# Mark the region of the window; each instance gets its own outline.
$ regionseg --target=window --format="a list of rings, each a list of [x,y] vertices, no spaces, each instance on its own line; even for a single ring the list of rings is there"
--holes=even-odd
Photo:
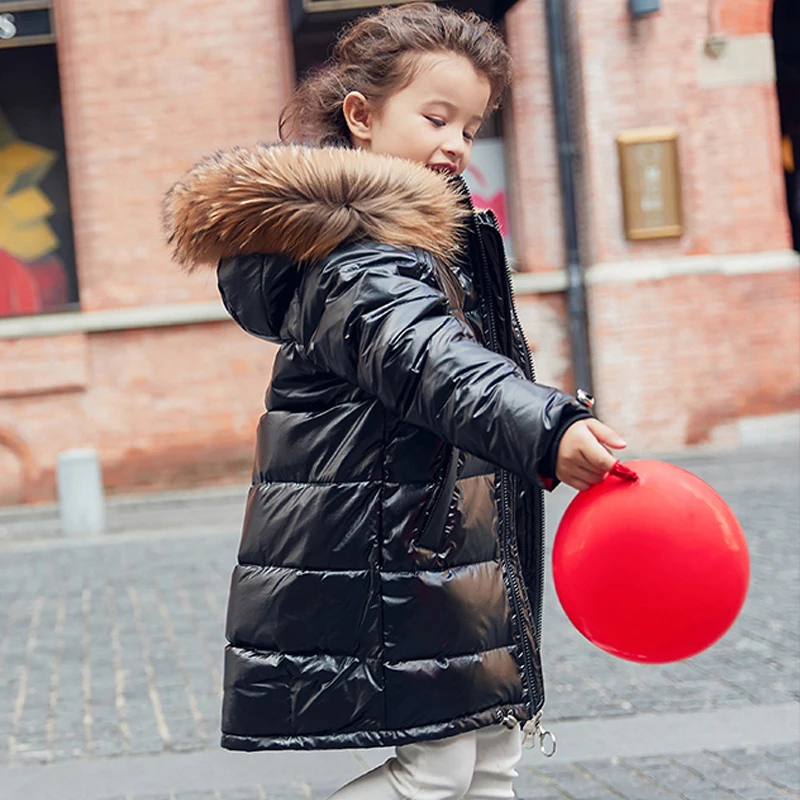
[[[4,2],[0,0],[0,317],[65,310],[77,307],[78,297],[58,69],[50,4]]]

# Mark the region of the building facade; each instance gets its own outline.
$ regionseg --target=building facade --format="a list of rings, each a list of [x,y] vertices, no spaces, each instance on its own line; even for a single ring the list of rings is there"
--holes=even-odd
[[[221,310],[212,271],[185,276],[170,260],[160,227],[159,202],[171,183],[199,157],[233,145],[275,140],[279,111],[295,80],[297,31],[285,0],[239,0],[223,4],[188,0],[66,0],[19,3],[0,0],[0,288],[0,504],[53,500],[57,453],[80,446],[97,450],[109,492],[248,481],[254,430],[270,375],[274,348],[243,333]],[[624,434],[635,451],[664,451],[705,444],[736,445],[747,422],[797,411],[800,403],[800,276],[787,209],[784,111],[778,109],[770,0],[661,0],[658,11],[635,17],[625,0],[597,0],[564,6],[581,276],[585,284],[592,384],[603,418]],[[482,141],[470,183],[477,196],[505,217],[514,258],[518,307],[543,382],[574,389],[570,330],[565,218],[545,0],[520,0],[505,13],[504,28],[517,68],[506,109]]]

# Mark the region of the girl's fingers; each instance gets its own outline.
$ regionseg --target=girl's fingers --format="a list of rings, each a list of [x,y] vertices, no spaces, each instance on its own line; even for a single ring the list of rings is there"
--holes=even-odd
[[[575,478],[590,484],[598,483],[605,476],[606,472],[574,464],[569,473]]]
[[[585,490],[589,488],[602,480],[605,474],[601,473],[596,473],[592,471],[573,464],[570,469],[560,478],[563,482],[579,490]]]
[[[624,449],[627,445],[624,439],[611,428],[598,420],[592,418],[586,420],[587,427],[590,431],[600,443],[614,449]]]
[[[604,447],[595,440],[579,451],[583,462],[574,466],[587,470],[593,474],[602,477],[612,469],[617,460],[615,456],[611,455]]]
[[[583,420],[568,430],[570,446],[564,447],[563,455],[559,449],[559,465],[558,476],[561,481],[579,490],[585,490],[602,480],[613,468],[618,459],[607,448],[622,449],[627,444],[609,427],[594,418]],[[567,433],[561,442],[566,442]]]

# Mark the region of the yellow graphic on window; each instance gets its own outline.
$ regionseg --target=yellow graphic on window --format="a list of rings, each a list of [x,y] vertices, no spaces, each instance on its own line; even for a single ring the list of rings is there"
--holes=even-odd
[[[51,150],[20,140],[0,112],[0,248],[23,262],[31,262],[42,258],[55,251],[59,245],[59,240],[47,221],[54,211],[54,207],[38,186],[50,170],[56,159],[56,153]]]

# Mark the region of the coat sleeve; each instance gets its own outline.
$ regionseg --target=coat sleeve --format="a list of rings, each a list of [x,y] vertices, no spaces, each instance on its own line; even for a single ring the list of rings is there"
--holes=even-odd
[[[529,381],[520,368],[509,359],[480,346],[466,325],[450,313],[443,293],[412,275],[419,272],[418,255],[387,249],[379,252],[362,250],[359,256],[336,258],[310,269],[302,279],[296,336],[312,362],[360,387],[406,421],[430,431],[451,444],[549,489],[548,462],[554,461],[552,450],[568,425],[589,415],[577,401],[561,391]]]

